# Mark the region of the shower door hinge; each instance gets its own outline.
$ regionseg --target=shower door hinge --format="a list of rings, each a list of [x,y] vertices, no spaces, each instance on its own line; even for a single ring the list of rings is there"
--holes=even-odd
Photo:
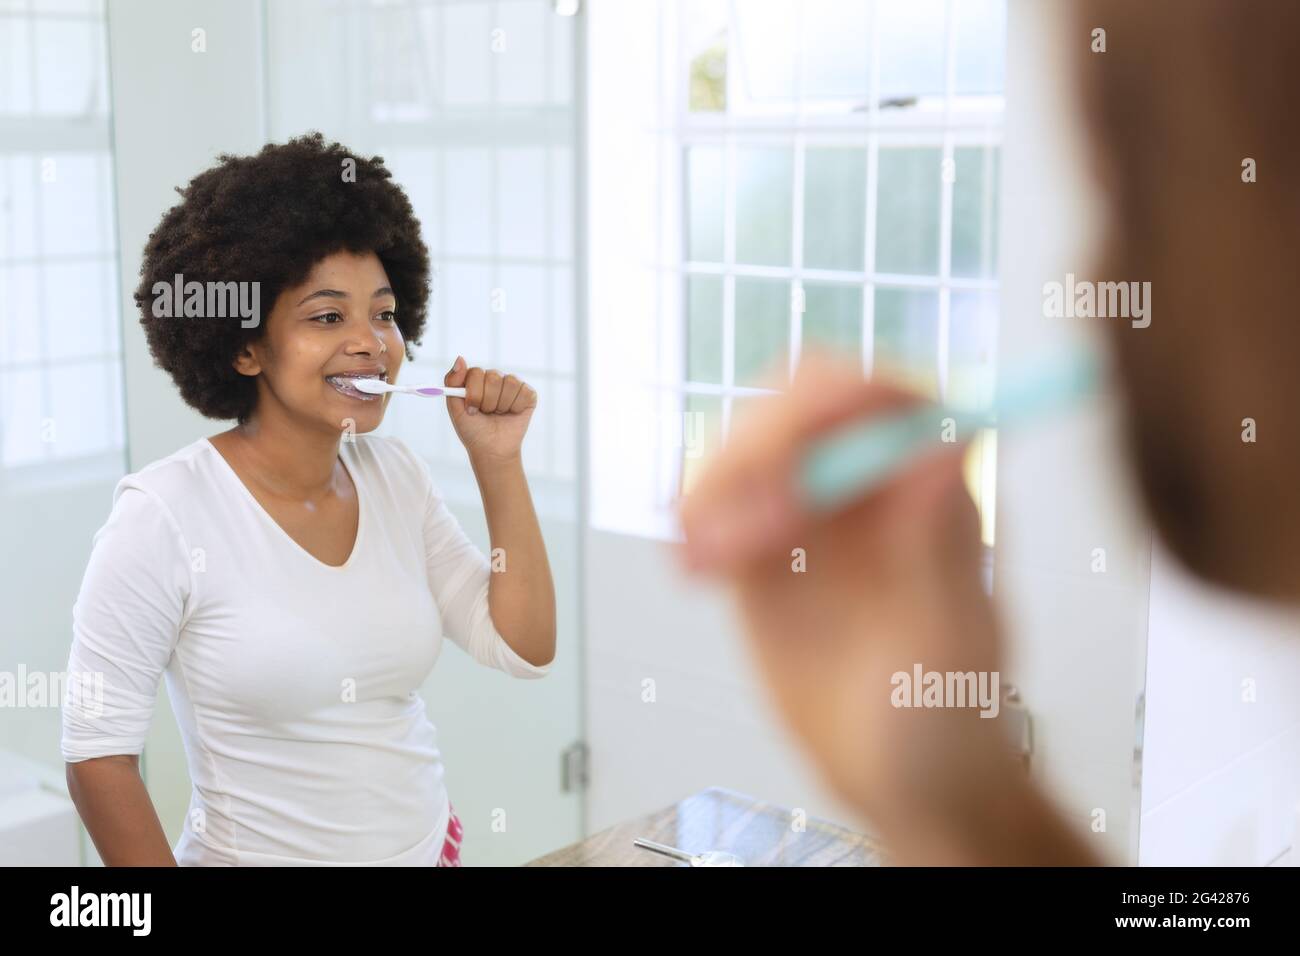
[[[589,749],[584,741],[577,741],[561,752],[561,792],[568,793],[585,789],[588,785],[589,775]]]

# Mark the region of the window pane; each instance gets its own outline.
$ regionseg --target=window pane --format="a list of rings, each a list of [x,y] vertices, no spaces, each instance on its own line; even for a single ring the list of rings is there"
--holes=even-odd
[[[1003,91],[1006,29],[1006,0],[962,0],[954,6],[956,38],[955,65],[955,89],[958,94],[998,94]]]
[[[736,259],[738,263],[784,266],[791,265],[792,227],[792,185],[793,165],[791,149],[777,148],[743,148],[737,150],[736,215]]]
[[[996,236],[1000,150],[989,147],[963,147],[954,149],[954,169],[952,226],[951,274],[960,277],[995,277],[997,273]]]
[[[487,256],[493,253],[491,222],[493,153],[489,149],[455,148],[444,152],[443,181],[443,205],[445,220],[440,225],[446,238],[446,247],[438,251],[455,255]]]
[[[807,150],[805,164],[804,265],[810,268],[840,269],[860,271],[864,268],[865,230],[866,155],[865,149],[826,148]]]
[[[546,29],[548,19],[554,19],[553,13],[542,3],[535,0],[497,0],[494,11],[493,28],[502,32],[495,34],[497,52],[492,59],[497,72],[497,102],[511,106],[541,104],[546,96]]]
[[[111,197],[112,179],[110,164],[103,154],[68,152],[41,156],[36,160],[41,218],[42,251],[47,254],[68,255],[109,252],[113,249]]]
[[[0,323],[0,365],[34,361],[40,358],[41,347],[40,338],[42,322],[39,305],[41,282],[40,270],[34,265],[0,266],[0,302],[4,311],[4,321]],[[116,318],[116,304],[113,303],[113,314]]]
[[[539,148],[500,149],[497,154],[497,251],[502,256],[543,257],[547,252],[546,206],[547,194],[546,150]]]
[[[444,33],[441,86],[447,106],[484,105],[488,100],[492,88],[492,52],[494,23],[492,7],[486,4],[444,4],[442,11]]]
[[[723,258],[724,174],[723,151],[719,148],[698,147],[687,150],[687,176],[688,180],[687,211],[688,232],[686,258],[691,261],[721,262]]]
[[[687,280],[688,314],[687,341],[687,379],[693,382],[722,384],[722,331],[723,281],[720,277],[706,276],[691,276]]]
[[[682,491],[688,491],[703,466],[719,446],[721,439],[722,400],[720,396],[684,395],[682,433],[683,458]]]
[[[816,345],[847,355],[862,355],[862,315],[863,293],[861,286],[818,283],[804,283],[805,305],[802,330],[802,340],[805,346]]]
[[[882,148],[879,152],[879,176],[877,206],[876,271],[881,273],[937,275],[939,259],[941,149],[928,147],[910,148]]]
[[[804,101],[841,100],[840,109],[849,109],[867,101],[870,70],[870,50],[869,5],[867,0],[802,0],[801,9],[803,27],[801,59],[802,63],[801,90]]]
[[[688,108],[695,112],[715,112],[727,110],[726,89],[728,55],[726,6],[720,0],[695,0],[683,7],[685,47],[689,58],[689,79]]]
[[[874,304],[873,374],[885,377],[915,389],[932,398],[938,397],[938,357],[937,344],[938,322],[938,291],[881,288],[876,290]]]
[[[497,349],[495,359],[509,371],[549,368],[547,353],[548,335],[546,310],[547,302],[547,270],[544,266],[522,265],[500,265],[497,274],[497,295],[490,301],[491,323],[495,326]]]
[[[43,298],[42,321],[47,327],[48,356],[54,360],[104,355],[116,348],[116,322],[118,305],[115,270],[111,259],[100,260],[80,260],[65,262],[49,262],[43,266]],[[108,392],[104,392],[96,401],[101,404],[106,401]]]
[[[105,80],[104,30],[101,24],[91,20],[38,19],[34,20],[37,70],[37,112],[45,115],[64,114],[102,113],[104,98],[100,86]]]
[[[952,291],[950,301],[948,400],[961,407],[985,408],[991,405],[994,397],[996,348],[999,297],[996,292],[966,292]]]
[[[982,541],[984,545],[991,548],[994,544],[996,484],[996,465],[997,433],[996,429],[985,429],[978,432],[971,442],[963,462],[963,475],[969,492],[977,505],[980,515]]]
[[[52,452],[59,458],[72,458],[109,449],[114,433],[113,421],[117,403],[109,400],[116,391],[110,377],[112,370],[109,362],[92,362],[57,366],[50,370],[50,388],[53,405],[51,419]]]
[[[735,34],[733,48],[737,54],[737,85],[739,98],[761,106],[779,104],[788,106],[794,97],[797,45],[792,41],[796,36],[795,5],[767,0],[733,0]]]
[[[879,42],[881,98],[943,94],[944,87],[944,14],[945,0],[882,0],[877,6],[877,21],[880,34]]]
[[[789,338],[790,286],[786,281],[737,277],[735,281],[735,383],[744,386],[770,385],[773,381],[767,377],[775,373],[777,381],[783,380],[788,373],[788,367],[776,364],[783,354],[788,354]]]
[[[27,19],[15,16],[6,18],[4,30],[0,30],[0,114],[31,114],[34,103],[32,85],[32,24]]]
[[[7,372],[0,376],[0,437],[3,466],[10,467],[30,463],[44,458],[47,450],[43,437],[44,420],[42,410],[42,391],[48,388],[47,372],[39,369]]]

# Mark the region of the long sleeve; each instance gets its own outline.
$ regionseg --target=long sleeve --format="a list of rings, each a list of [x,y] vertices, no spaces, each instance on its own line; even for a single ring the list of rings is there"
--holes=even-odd
[[[405,449],[417,462],[425,484],[424,537],[429,585],[442,617],[444,634],[479,663],[519,678],[541,678],[550,671],[553,661],[539,667],[525,660],[514,651],[496,629],[489,609],[490,562],[469,539],[434,486],[427,463],[415,453]]]
[[[147,490],[119,485],[110,517],[93,538],[92,551],[73,612],[73,636],[68,665],[68,682],[63,704],[61,749],[64,761],[75,762],[108,755],[141,753],[149,730],[160,678],[174,649],[184,618],[193,580],[189,554],[175,521],[161,500]]]

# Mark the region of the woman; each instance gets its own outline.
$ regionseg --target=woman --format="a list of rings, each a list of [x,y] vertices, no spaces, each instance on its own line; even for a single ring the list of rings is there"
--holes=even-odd
[[[1126,412],[1127,441],[1143,503],[1163,541],[1188,571],[1215,585],[1293,605],[1300,601],[1300,510],[1293,499],[1300,448],[1294,261],[1300,242],[1300,182],[1293,173],[1296,127],[1286,120],[1300,61],[1300,5],[1284,1],[1243,6],[1223,0],[1092,0],[1069,9],[1072,46],[1108,221],[1098,278],[1150,281],[1166,318],[1145,329],[1114,321],[1106,325]],[[761,667],[785,716],[837,793],[875,822],[897,860],[910,863],[1063,864],[1098,862],[1042,792],[1014,767],[995,722],[968,708],[902,709],[890,705],[890,675],[919,661],[937,671],[997,671],[1000,635],[993,608],[980,584],[978,521],[962,482],[957,451],[936,454],[878,492],[828,517],[805,514],[793,501],[790,474],[802,448],[832,424],[915,400],[818,359],[801,370],[792,387],[702,475],[682,509],[688,566],[732,583]],[[790,547],[805,548],[809,572],[788,574]],[[1258,441],[1242,442],[1243,418],[1259,423]],[[1097,28],[1106,30],[1106,52],[1091,51]]]
[[[191,182],[147,242],[136,300],[152,353],[193,409],[235,426],[189,445],[118,482],[109,519],[97,534],[76,606],[69,673],[103,675],[103,698],[67,702],[62,745],[71,795],[101,856],[107,865],[458,865],[460,826],[447,793],[435,733],[417,689],[431,671],[445,634],[480,663],[524,679],[548,673],[555,650],[555,602],[547,557],[521,463],[521,444],[538,397],[526,382],[456,360],[443,383],[466,388],[466,397],[444,400],[479,484],[493,548],[492,566],[453,519],[423,460],[397,438],[374,436],[390,397],[364,394],[351,381],[360,375],[394,382],[425,325],[430,261],[410,205],[379,158],[359,159],[315,133],[246,157],[226,156]],[[186,827],[173,855],[138,771],[159,678],[163,673],[185,743],[193,789]],[[264,316],[225,306],[234,301],[269,305]]]

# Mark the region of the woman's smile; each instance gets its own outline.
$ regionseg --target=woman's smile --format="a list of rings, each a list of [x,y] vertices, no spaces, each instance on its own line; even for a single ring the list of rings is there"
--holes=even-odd
[[[350,380],[358,378],[372,378],[387,381],[386,369],[381,368],[377,370],[359,370],[326,376],[326,382],[342,395],[350,399],[362,401],[373,401],[381,399],[382,395],[363,392],[353,386]]]

